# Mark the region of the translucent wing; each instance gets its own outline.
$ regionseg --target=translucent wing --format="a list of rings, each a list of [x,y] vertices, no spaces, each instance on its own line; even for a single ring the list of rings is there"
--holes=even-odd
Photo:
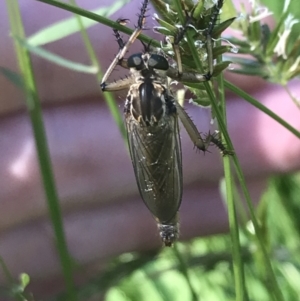
[[[182,170],[181,147],[179,133],[177,114],[174,113],[169,115],[165,115],[156,126],[143,126],[139,123],[129,114],[126,120],[126,126],[128,135],[129,147],[132,161],[139,190],[143,200],[153,215],[162,223],[168,223],[176,214],[179,208],[182,197]]]

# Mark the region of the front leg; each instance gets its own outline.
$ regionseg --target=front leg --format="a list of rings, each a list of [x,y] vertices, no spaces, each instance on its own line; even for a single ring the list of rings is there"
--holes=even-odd
[[[121,64],[122,61],[125,55],[129,48],[132,44],[137,38],[140,34],[142,32],[145,21],[145,15],[146,13],[149,0],[144,0],[143,4],[142,5],[140,14],[138,19],[138,23],[135,30],[133,32],[126,43],[124,43],[118,31],[114,29],[114,33],[117,39],[118,44],[120,49],[118,53],[110,65],[103,77],[100,85],[102,89],[102,91],[108,90],[108,86],[109,86],[106,82],[109,77],[116,66],[116,65]],[[119,19],[118,22],[123,25],[122,23],[126,24],[127,20],[128,19]]]

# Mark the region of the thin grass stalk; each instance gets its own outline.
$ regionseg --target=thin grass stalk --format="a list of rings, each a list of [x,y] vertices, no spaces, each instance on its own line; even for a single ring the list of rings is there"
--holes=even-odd
[[[257,220],[255,215],[255,211],[253,205],[251,201],[249,192],[245,184],[245,179],[242,172],[239,162],[235,154],[232,158],[234,162],[234,165],[238,175],[238,179],[241,185],[250,213],[251,218],[257,235],[259,245],[262,251],[268,274],[274,290],[274,295],[276,295],[276,300],[283,301],[284,299],[278,284],[273,270],[271,264],[269,257],[264,246],[263,238],[260,233],[260,228]],[[211,102],[212,107],[216,115],[217,121],[229,149],[233,149],[233,146],[217,104],[209,83],[203,82]],[[197,68],[200,73],[202,68],[202,67],[191,37],[188,31],[187,34],[187,40],[194,60]],[[174,3],[177,5],[177,9],[181,22],[183,22],[184,18],[183,14],[179,0],[174,0]]]
[[[238,218],[237,220],[236,208],[233,189],[234,181],[231,170],[230,161],[230,156],[223,156],[223,160],[224,172],[226,188],[226,195],[228,210],[228,215],[230,230],[232,245],[233,264],[236,294],[236,300],[248,300],[248,294],[246,289],[245,278],[244,265],[242,261],[241,249],[240,244]],[[218,77],[218,85],[220,101],[220,108],[225,126],[227,126],[225,93],[224,76],[222,72]],[[220,56],[218,59],[218,63],[220,63],[222,59]],[[223,134],[221,139],[224,140]]]
[[[53,174],[49,151],[45,131],[40,104],[30,58],[28,51],[15,40],[15,47],[19,64],[23,78],[25,89],[27,104],[35,140],[39,163],[41,175],[43,182],[44,190],[53,227],[56,240],[56,245],[59,256],[68,296],[68,300],[72,301],[76,299],[73,279],[71,258],[69,254],[63,227],[62,215],[60,209],[59,201]],[[17,0],[6,0],[9,14],[11,30],[13,34],[25,40],[25,35],[19,7]]]
[[[233,198],[232,187],[232,178],[230,168],[230,161],[228,156],[225,156],[223,160],[224,164],[224,169],[226,185],[226,189],[230,230],[232,242],[233,262],[234,269],[234,273],[236,296],[236,300],[239,301],[244,300],[245,295],[244,271],[242,263],[240,248],[238,225],[235,206]],[[211,100],[212,106],[217,115],[218,124],[221,124],[221,133],[225,132],[229,138],[225,124],[224,113],[223,113],[221,114],[210,86],[207,82],[204,82],[206,89]],[[194,46],[194,43],[191,36],[187,30],[186,35],[190,50],[199,72],[203,72],[200,60],[197,51]],[[184,25],[184,18],[180,2],[179,0],[173,0],[176,4],[180,20]],[[223,99],[222,107],[225,107],[225,99]],[[231,147],[229,146],[230,149],[234,149],[233,148],[231,143]],[[225,109],[221,110],[224,112]]]
[[[274,300],[283,301],[285,300],[281,291],[278,283],[273,269],[270,260],[270,258],[264,245],[264,238],[258,221],[255,214],[255,210],[252,201],[251,203],[250,195],[245,183],[245,179],[240,165],[236,156],[233,156],[233,160],[237,175],[239,181],[249,210],[251,219],[253,223],[258,244],[262,252],[265,266],[266,268],[268,277],[270,278],[266,280],[271,282],[273,290]]]
[[[276,121],[292,133],[297,137],[300,138],[300,132],[280,117],[251,96],[247,93],[231,83],[227,81],[225,81],[225,87],[233,92],[242,98],[267,115]]]

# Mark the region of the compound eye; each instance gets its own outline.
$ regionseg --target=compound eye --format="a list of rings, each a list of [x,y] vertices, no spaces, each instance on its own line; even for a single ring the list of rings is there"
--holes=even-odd
[[[130,56],[127,60],[127,64],[128,68],[137,68],[135,69],[140,70],[142,69],[144,65],[142,57],[142,53],[138,53]]]
[[[156,54],[152,54],[149,59],[148,62],[148,66],[155,69],[164,70],[168,70],[169,66],[168,62],[164,56]]]

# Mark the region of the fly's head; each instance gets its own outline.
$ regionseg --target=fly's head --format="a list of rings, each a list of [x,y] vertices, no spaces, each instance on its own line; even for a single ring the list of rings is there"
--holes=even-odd
[[[137,53],[130,56],[127,60],[127,65],[131,73],[136,80],[140,80],[141,78],[161,81],[164,81],[166,77],[166,72],[169,68],[169,64],[167,60],[164,56],[158,54],[154,54],[149,52],[143,53]]]

